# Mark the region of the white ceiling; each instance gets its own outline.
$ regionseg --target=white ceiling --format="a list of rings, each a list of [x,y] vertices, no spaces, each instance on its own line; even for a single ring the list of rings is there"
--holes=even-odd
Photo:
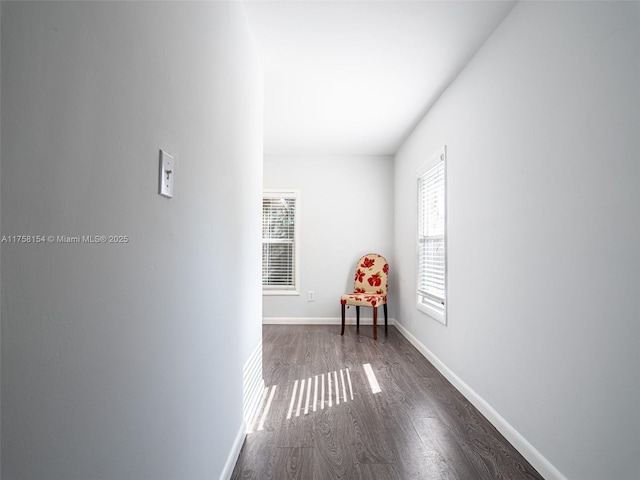
[[[393,154],[442,92],[462,69],[513,7],[513,1],[389,1],[245,1],[247,13],[263,63],[265,74],[265,155],[312,154]]]

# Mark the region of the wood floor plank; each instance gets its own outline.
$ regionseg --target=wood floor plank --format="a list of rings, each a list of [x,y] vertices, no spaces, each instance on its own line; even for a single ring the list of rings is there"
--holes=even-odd
[[[249,480],[276,479],[280,479],[280,472],[274,473],[276,462],[277,449],[268,443],[269,442],[257,435],[253,435],[246,438],[235,467],[231,477],[232,480]]]
[[[356,478],[367,480],[402,480],[405,478],[398,470],[396,465],[392,464],[379,464],[370,463],[366,464],[359,464],[355,466],[355,470]],[[417,478],[429,478],[427,477],[414,477]]]
[[[399,407],[394,391],[389,388],[393,386],[391,379],[381,376],[389,370],[383,368],[376,371],[381,375],[380,382],[383,392],[370,396],[370,400],[374,402],[376,406],[371,409],[382,422],[382,430],[395,454],[395,465],[392,471],[401,478],[414,479],[438,479],[457,478],[449,467],[446,459],[428,439],[423,439],[418,433],[411,419],[413,409]],[[385,392],[390,393],[392,394],[381,394]]]
[[[356,478],[355,466],[356,462],[355,454],[352,445],[350,427],[350,420],[346,410],[338,405],[327,408],[314,418],[314,437],[315,443],[313,463],[313,473],[315,479],[349,479]]]
[[[397,459],[395,450],[390,445],[388,440],[389,436],[385,424],[385,412],[381,412],[379,407],[370,391],[364,372],[355,369],[351,375],[353,386],[357,394],[352,402],[348,402],[342,405],[349,415],[351,429],[352,447],[358,463],[395,463]]]
[[[301,383],[299,381],[280,384],[281,394],[278,398],[278,405],[274,410],[271,417],[269,425],[273,425],[274,431],[273,444],[278,447],[285,448],[291,448],[295,447],[304,448],[308,448],[313,447],[313,424],[304,414],[304,405],[299,406],[301,411],[297,411]],[[300,402],[305,402],[303,398]],[[293,397],[293,405],[291,401]]]
[[[308,326],[270,325],[263,328],[263,377],[268,388],[276,387],[270,411],[264,418],[262,429],[248,435],[233,473],[233,479],[382,479],[386,480],[423,479],[490,479],[529,480],[542,478],[485,418],[392,326],[386,335],[383,328],[379,329],[377,342],[372,339],[370,327],[362,327],[359,335],[349,326],[342,337],[338,326]],[[368,363],[381,391],[374,394],[364,367]],[[324,379],[324,403],[321,398],[321,379]]]
[[[380,380],[385,383],[385,388],[389,394],[389,401],[394,404],[396,408],[403,409],[411,416],[420,416],[431,417],[436,415],[438,407],[430,393],[430,385],[429,380],[424,377],[419,376],[411,372],[400,363],[391,363],[379,371]]]
[[[275,461],[274,470],[280,474],[279,478],[283,480],[307,480],[313,478],[312,466],[313,452],[313,448],[306,448],[294,447],[292,448],[277,448]]]
[[[469,461],[464,446],[459,443],[458,439],[439,419],[435,418],[418,417],[411,419],[421,439],[437,452],[446,466],[443,470],[442,476],[437,478],[463,478],[474,479],[487,478],[477,471],[474,463]]]

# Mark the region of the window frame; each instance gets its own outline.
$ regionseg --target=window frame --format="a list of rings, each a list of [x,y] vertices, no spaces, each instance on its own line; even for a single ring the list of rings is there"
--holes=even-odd
[[[293,269],[294,280],[292,286],[274,286],[262,285],[262,292],[263,296],[273,296],[300,295],[300,263],[299,259],[300,245],[300,191],[297,189],[263,189],[262,201],[264,210],[264,200],[268,198],[275,199],[295,199],[294,226],[294,237],[293,241],[294,245],[293,260],[294,264]],[[262,238],[262,245],[266,244],[264,236]],[[262,221],[264,222],[264,216]]]
[[[426,162],[421,165],[416,171],[417,199],[416,254],[416,306],[418,310],[446,326],[447,325],[448,299],[448,237],[447,226],[448,222],[447,193],[447,150],[445,145],[432,154]],[[420,270],[422,249],[421,244],[422,236],[421,227],[427,220],[423,218],[426,213],[422,211],[421,187],[421,182],[424,176],[441,162],[443,163],[443,197],[444,215],[443,222],[444,268],[444,298],[441,299],[443,303],[442,307],[435,305],[425,294],[420,292],[421,278],[421,274]],[[425,234],[424,238],[430,237]]]

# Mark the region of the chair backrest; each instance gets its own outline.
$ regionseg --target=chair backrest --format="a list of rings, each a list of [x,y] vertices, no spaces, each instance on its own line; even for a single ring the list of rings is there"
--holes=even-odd
[[[388,286],[388,275],[389,267],[385,258],[378,254],[372,253],[364,256],[357,262],[354,284],[354,293],[370,293],[387,294]]]

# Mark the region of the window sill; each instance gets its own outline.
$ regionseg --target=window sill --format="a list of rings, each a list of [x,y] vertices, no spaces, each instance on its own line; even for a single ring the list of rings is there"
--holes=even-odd
[[[299,296],[300,294],[301,293],[297,290],[263,290],[262,294],[264,295],[262,296]]]
[[[446,326],[447,322],[446,311],[442,311],[430,306],[422,302],[420,296],[418,296],[417,304],[416,305],[418,310],[430,317]]]

